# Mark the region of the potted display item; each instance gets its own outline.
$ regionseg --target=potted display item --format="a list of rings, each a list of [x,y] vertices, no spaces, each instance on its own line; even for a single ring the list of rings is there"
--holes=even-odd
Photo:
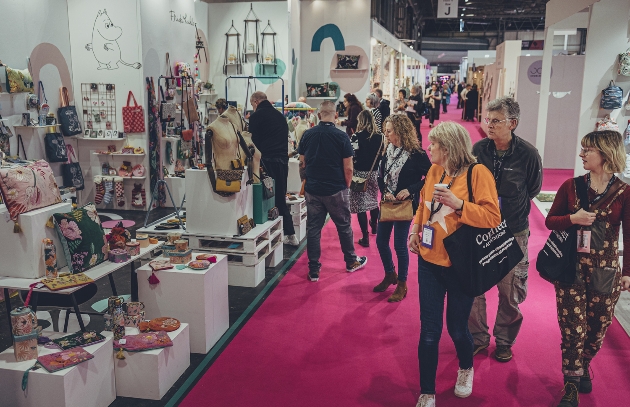
[[[336,92],[338,88],[337,84],[333,83],[329,83],[328,87],[329,95],[329,96],[334,97],[336,97]]]
[[[206,94],[212,94],[213,92],[213,84],[209,82],[205,82],[203,86],[205,95]]]

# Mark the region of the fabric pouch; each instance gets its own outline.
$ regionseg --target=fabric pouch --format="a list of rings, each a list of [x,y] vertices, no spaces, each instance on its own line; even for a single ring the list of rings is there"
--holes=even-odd
[[[51,354],[41,356],[37,358],[37,361],[50,373],[77,365],[94,357],[92,354],[80,347],[76,347],[74,348]]]

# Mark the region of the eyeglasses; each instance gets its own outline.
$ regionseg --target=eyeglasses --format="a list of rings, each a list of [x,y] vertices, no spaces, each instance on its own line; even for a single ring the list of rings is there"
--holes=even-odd
[[[486,124],[493,127],[502,122],[506,122],[511,119],[508,119],[500,120],[494,119],[490,120],[489,118],[485,118],[484,120]]]
[[[598,150],[590,148],[581,148],[580,150],[580,154],[583,155],[587,155]]]

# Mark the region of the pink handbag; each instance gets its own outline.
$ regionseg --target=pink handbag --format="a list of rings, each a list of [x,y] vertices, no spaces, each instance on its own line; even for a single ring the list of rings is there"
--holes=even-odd
[[[133,95],[132,91],[129,91],[127,101],[127,105],[122,108],[124,131],[126,133],[141,133],[145,132],[145,127],[144,114],[142,106],[138,105],[134,95]],[[134,106],[130,105],[131,98],[133,98]]]

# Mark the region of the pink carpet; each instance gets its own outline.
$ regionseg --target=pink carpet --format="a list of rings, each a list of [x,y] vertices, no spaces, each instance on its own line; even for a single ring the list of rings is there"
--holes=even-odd
[[[346,273],[334,224],[329,221],[322,233],[322,270],[320,282],[307,281],[307,257],[303,255],[180,404],[184,406],[314,406],[414,406],[419,395],[417,348],[419,336],[419,315],[416,256],[411,254],[408,297],[400,303],[390,304],[385,301],[394,288],[384,293],[373,293],[371,288],[383,278],[383,271],[373,235],[370,248],[357,247],[357,252],[370,258],[366,268],[352,274]],[[467,399],[458,399],[453,394],[457,365],[454,347],[445,329],[442,338],[437,379],[437,406],[554,406],[561,396],[562,385],[560,339],[555,313],[554,288],[539,277],[534,265],[536,255],[548,236],[543,217],[534,206],[531,217],[529,297],[522,306],[525,321],[514,349],[515,358],[509,363],[499,363],[491,357],[495,344],[475,357],[474,393]],[[581,396],[582,406],[613,406],[625,404],[630,397],[627,375],[630,358],[630,339],[615,320],[609,330],[602,350],[592,364],[595,379],[593,393]],[[496,288],[488,293],[489,322],[494,320],[497,305]],[[354,228],[357,238],[359,229],[355,221]],[[450,108],[457,114],[462,111]]]
[[[574,177],[574,171],[570,169],[543,169],[543,180],[542,191],[557,191],[564,182],[568,179]]]

